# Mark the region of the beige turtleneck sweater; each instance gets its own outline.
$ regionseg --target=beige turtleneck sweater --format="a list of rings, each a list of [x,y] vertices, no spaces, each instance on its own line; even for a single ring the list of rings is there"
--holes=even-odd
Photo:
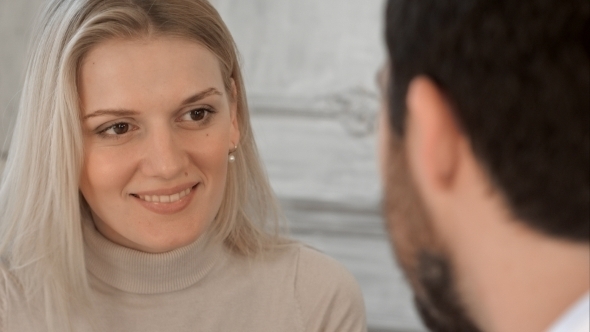
[[[230,252],[222,244],[210,243],[205,236],[188,246],[164,254],[148,254],[116,245],[99,234],[91,223],[84,223],[85,252],[89,281],[93,294],[94,313],[101,331],[117,332],[150,331],[257,331],[313,332],[317,331],[352,332],[366,331],[364,304],[358,284],[348,271],[337,262],[313,249],[300,244],[285,245],[272,253],[251,259]],[[17,281],[4,266],[0,270],[0,332],[27,331],[44,331],[44,326],[26,304]],[[91,331],[82,325],[77,331]]]

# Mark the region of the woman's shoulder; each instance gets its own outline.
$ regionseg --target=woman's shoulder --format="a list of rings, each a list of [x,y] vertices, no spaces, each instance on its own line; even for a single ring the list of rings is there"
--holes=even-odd
[[[306,331],[366,331],[366,323],[364,302],[361,290],[357,281],[343,264],[314,248],[300,243],[293,243],[283,248],[283,254],[288,262],[294,269],[295,295]]]
[[[291,249],[297,253],[297,281],[300,286],[309,287],[322,287],[323,289],[336,288],[342,288],[347,291],[360,290],[356,280],[346,267],[335,259],[312,247],[304,244],[297,244]]]
[[[10,283],[8,279],[8,271],[3,262],[0,259],[0,331],[5,331],[7,304],[7,287]]]
[[[18,288],[19,284],[16,279],[10,271],[8,267],[2,259],[0,259],[0,315],[3,315],[5,311],[7,298],[14,288]],[[0,327],[3,320],[1,316],[0,317]]]
[[[306,288],[320,287],[324,290],[331,289],[345,291],[352,293],[357,291],[360,295],[360,289],[356,280],[346,267],[335,259],[329,256],[317,249],[305,244],[298,242],[293,242],[279,246],[270,255],[277,265],[291,266],[294,270],[297,285]]]
[[[0,259],[0,293],[3,297],[7,296],[11,293],[23,293],[23,287],[14,273],[10,269],[8,265],[6,264],[4,260]]]
[[[9,310],[8,305],[11,298],[17,297],[23,294],[23,288],[21,284],[10,270],[3,260],[0,259],[0,331],[6,331],[8,322],[7,319]]]

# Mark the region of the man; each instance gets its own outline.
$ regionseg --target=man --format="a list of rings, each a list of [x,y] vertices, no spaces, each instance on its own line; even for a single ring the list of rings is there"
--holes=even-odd
[[[589,331],[590,247],[590,133],[590,0],[390,0],[387,7],[386,36],[390,59],[382,75],[384,98],[381,126],[381,166],[386,185],[385,208],[388,229],[399,261],[414,291],[417,305],[426,325],[433,331]]]

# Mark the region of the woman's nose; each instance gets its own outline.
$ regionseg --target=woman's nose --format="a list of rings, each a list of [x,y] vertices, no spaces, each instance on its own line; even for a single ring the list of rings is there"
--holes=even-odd
[[[182,147],[182,143],[177,141],[171,128],[165,127],[152,130],[148,135],[142,148],[145,149],[143,167],[146,175],[166,179],[172,179],[184,172],[188,164],[188,157]]]

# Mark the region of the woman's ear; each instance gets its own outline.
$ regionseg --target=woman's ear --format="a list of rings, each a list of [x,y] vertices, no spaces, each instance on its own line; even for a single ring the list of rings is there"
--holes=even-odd
[[[240,95],[239,97],[237,89],[234,78],[231,78],[230,99],[229,97],[230,115],[231,126],[230,129],[230,149],[234,149],[239,143],[240,139],[239,116],[238,111],[239,113],[238,107]]]

